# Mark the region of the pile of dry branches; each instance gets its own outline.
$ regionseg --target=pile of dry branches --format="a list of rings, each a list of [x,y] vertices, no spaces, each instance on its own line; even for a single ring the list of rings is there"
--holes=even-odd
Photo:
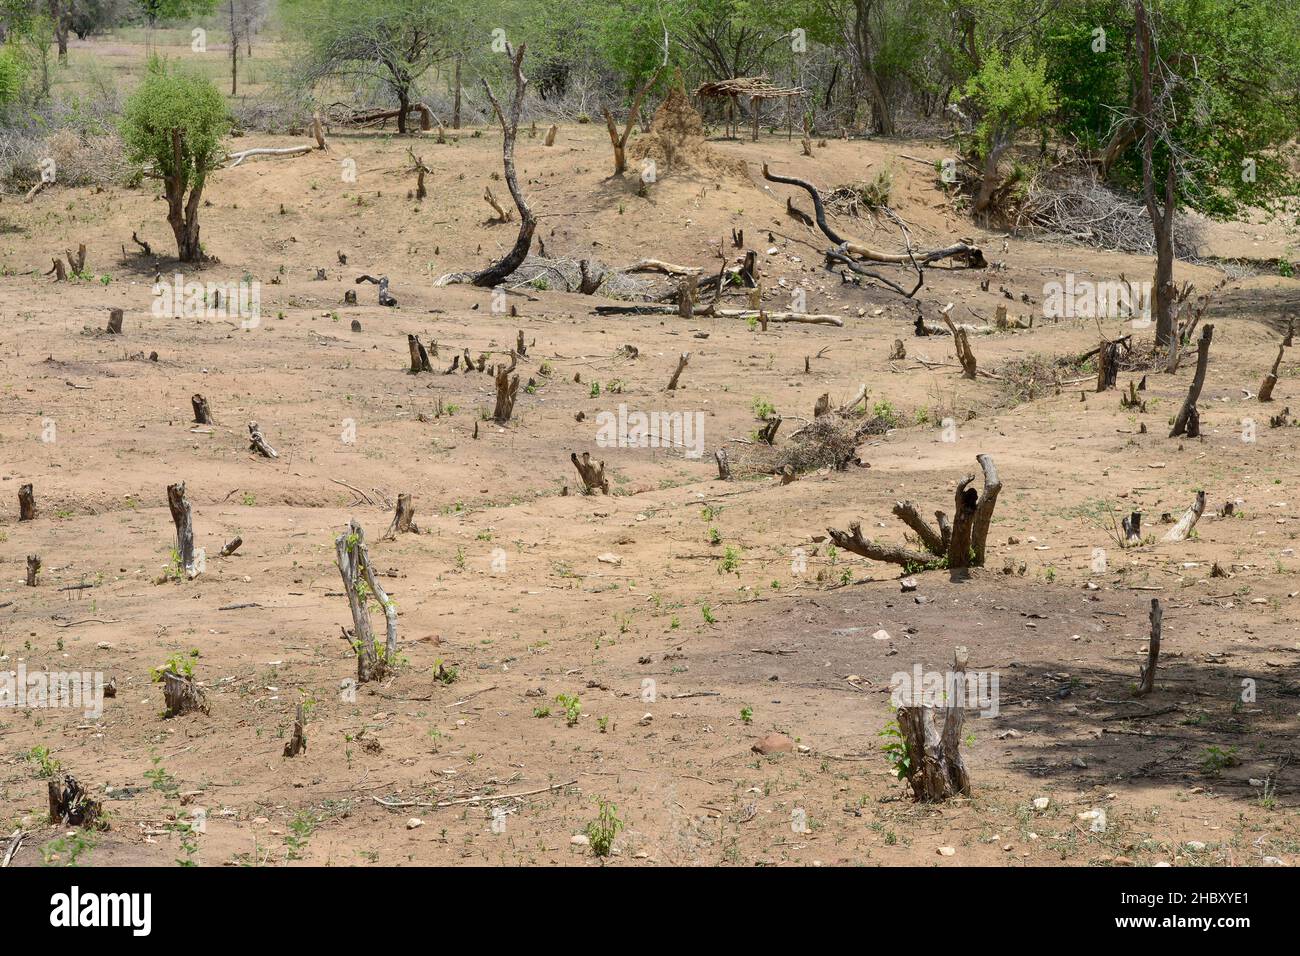
[[[1129,197],[1106,186],[1093,169],[1074,166],[1057,166],[1042,170],[1029,181],[1014,220],[1016,233],[1039,231],[1107,249],[1153,255],[1155,251],[1153,228],[1146,209],[1138,199]],[[1200,230],[1186,216],[1175,216],[1174,253],[1180,257],[1193,257],[1203,240]]]

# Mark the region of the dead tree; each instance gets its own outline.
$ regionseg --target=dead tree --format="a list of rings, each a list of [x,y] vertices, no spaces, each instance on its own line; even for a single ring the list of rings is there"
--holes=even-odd
[[[948,258],[963,262],[969,268],[987,268],[987,263],[981,250],[962,241],[940,249],[919,252],[912,249],[908,229],[897,220],[906,247],[904,253],[889,253],[871,248],[858,241],[840,236],[828,223],[820,193],[811,183],[792,177],[780,176],[770,172],[766,163],[763,167],[763,177],[769,181],[796,186],[806,191],[813,202],[816,225],[834,247],[826,251],[827,264],[841,264],[858,276],[872,278],[907,298],[912,298],[924,285],[923,266]],[[864,268],[860,263],[864,261],[876,263],[891,263],[911,266],[917,274],[917,282],[910,291],[882,275]]]
[[[691,356],[691,352],[685,352],[680,354],[677,365],[666,387],[666,391],[675,391],[678,386],[679,379],[689,362]]]
[[[207,400],[202,394],[194,394],[191,399],[195,423],[202,425],[210,425],[214,423],[210,413],[210,408]]]
[[[538,222],[519,185],[515,164],[514,148],[528,82],[521,68],[527,45],[522,43],[516,51],[508,41],[506,49],[511,61],[515,84],[515,92],[508,117],[485,78],[482,83],[503,131],[503,161],[505,178],[521,220],[519,232],[513,247],[501,259],[478,272],[470,275],[451,274],[438,279],[437,285],[468,281],[475,286],[491,288],[498,286],[517,269],[527,257]]]
[[[92,798],[77,780],[65,771],[48,781],[48,793],[49,823],[58,826],[74,826],[82,828],[108,829],[108,823],[102,819],[102,805]]]
[[[1280,366],[1286,346],[1280,344],[1278,354],[1269,373],[1265,377],[1259,389],[1258,398],[1260,402],[1272,402],[1272,392],[1278,380]]]
[[[917,699],[922,692],[921,688],[912,688],[913,699],[898,707],[897,722],[907,759],[901,769],[917,802],[933,803],[971,794],[971,781],[960,751],[964,714],[961,699],[950,701],[948,706],[943,707]],[[966,648],[960,646],[955,649],[952,679],[964,682],[968,656]],[[936,715],[942,711],[942,727],[937,724]]]
[[[419,529],[413,521],[414,511],[412,501],[412,495],[408,493],[399,493],[394,516],[390,525],[384,536],[387,539],[403,533],[419,533]]]
[[[512,415],[520,383],[520,378],[518,374],[510,375],[510,368],[502,364],[497,364],[495,375],[496,398],[493,416],[493,420],[498,424],[504,424],[509,421]]]
[[[1169,437],[1175,437],[1185,435],[1190,438],[1199,436],[1199,414],[1196,407],[1205,379],[1208,365],[1208,356],[1214,328],[1213,324],[1207,324],[1202,329],[1198,345],[1197,365],[1191,385],[1184,403],[1175,421]]]
[[[408,333],[408,345],[410,356],[410,374],[418,374],[423,371],[433,372],[427,348],[420,342],[418,335]]]
[[[176,531],[176,559],[178,569],[184,572],[187,579],[192,579],[200,573],[195,561],[194,536],[193,531],[191,506],[185,494],[185,482],[168,485],[167,492],[169,507]]]
[[[1159,599],[1153,598],[1151,602],[1150,619],[1150,633],[1147,662],[1141,673],[1141,682],[1135,696],[1144,696],[1151,693],[1154,689],[1154,681],[1159,658],[1162,630],[1162,608]]]
[[[1206,494],[1204,490],[1199,490],[1192,504],[1171,530],[1164,535],[1162,540],[1166,542],[1177,542],[1187,539],[1204,511],[1206,503]]]
[[[605,495],[609,495],[609,482],[604,473],[605,462],[592,463],[589,453],[584,452],[580,458],[576,453],[571,453],[571,461],[577,470],[583,482],[585,494],[592,494],[597,488]]]
[[[286,758],[290,758],[296,756],[307,749],[307,739],[305,733],[305,720],[303,703],[298,702],[293,729],[290,739],[286,742],[283,753]]]
[[[378,299],[379,305],[387,307],[397,307],[398,301],[389,292],[389,279],[386,275],[376,276],[364,274],[355,279],[356,284],[366,282],[380,286]]]
[[[37,579],[41,569],[42,561],[39,555],[32,554],[26,556],[26,575],[25,582],[26,586],[33,587],[37,586]]]
[[[18,494],[19,510],[19,521],[25,521],[34,520],[36,514],[33,483],[27,483],[20,486]]]
[[[662,70],[660,66],[634,94],[631,106],[625,122],[623,131],[620,136],[615,122],[608,108],[604,108],[604,116],[614,153],[614,176],[620,176],[626,171],[626,146],[631,132],[637,121],[642,101],[649,90],[657,80]]]
[[[278,459],[278,452],[266,441],[257,422],[249,422],[248,427],[250,438],[250,451],[254,451],[266,458]]]
[[[344,636],[357,655],[357,679],[359,683],[382,679],[396,665],[397,631],[396,606],[379,583],[372,567],[362,527],[352,518],[348,531],[336,537],[337,563],[341,574],[353,621],[351,634],[344,628]],[[382,650],[377,646],[369,616],[368,601],[372,598],[378,602],[384,613],[386,622],[386,640]]]
[[[910,547],[882,544],[862,537],[860,522],[851,522],[848,532],[828,528],[829,535],[836,546],[869,559],[898,564],[909,570],[944,567],[954,570],[984,566],[986,559],[986,543],[997,499],[1002,486],[996,467],[990,456],[982,454],[976,457],[983,473],[984,490],[982,495],[970,486],[976,476],[967,474],[956,486],[954,496],[956,509],[951,524],[945,512],[936,511],[937,528],[925,521],[911,502],[897,502],[892,512],[916,534],[925,551]]]
[[[121,308],[111,308],[108,324],[105,330],[110,334],[121,334],[122,330],[124,313]]]
[[[192,676],[179,673],[169,668],[162,672],[161,677],[163,685],[165,707],[163,716],[170,718],[197,711],[208,715],[209,709],[204,693],[196,684]]]

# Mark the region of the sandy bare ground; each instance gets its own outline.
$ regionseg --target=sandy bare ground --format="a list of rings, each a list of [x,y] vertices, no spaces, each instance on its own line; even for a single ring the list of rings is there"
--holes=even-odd
[[[0,709],[0,825],[29,832],[12,865],[34,865],[59,833],[45,822],[46,783],[28,752],[41,746],[103,799],[113,824],[79,862],[168,864],[186,855],[170,823],[206,811],[194,858],[204,864],[598,863],[589,848],[571,843],[608,799],[622,820],[614,864],[1202,864],[1298,860],[1296,733],[1299,722],[1297,431],[1267,421],[1296,398],[1297,365],[1288,354],[1272,406],[1253,401],[1300,282],[1259,278],[1227,285],[1207,317],[1216,327],[1199,440],[1165,438],[1193,371],[1149,374],[1144,415],[1085,381],[1017,403],[996,379],[962,380],[947,338],[912,338],[913,307],[885,289],[847,285],[821,268],[824,241],[783,214],[787,189],[761,183],[760,162],[827,186],[893,167],[897,207],[922,247],[968,235],[1001,264],[982,293],[979,271],[932,269],[918,302],[930,320],[949,301],[962,322],[1039,313],[1045,281],[1150,274],[1142,258],[982,233],[951,209],[927,167],[899,156],[940,157],[932,143],[832,142],[807,159],[783,135],[715,147],[750,164],[751,180],[666,177],[641,199],[632,178],[614,181],[603,129],[564,127],[554,147],[522,137],[518,159],[549,255],[620,265],[648,255],[715,269],[735,227],[760,254],[770,309],[786,308],[794,285],[806,286],[809,311],[843,315],[845,327],[772,325],[766,333],[736,319],[594,316],[595,298],[528,286],[507,297],[518,315],[493,313],[490,291],[432,285],[439,274],[480,266],[511,243],[515,226],[490,223],[481,192],[499,166],[498,134],[415,146],[431,169],[429,199],[413,202],[405,141],[381,134],[332,136],[330,151],[289,160],[254,160],[214,176],[201,222],[210,263],[200,281],[260,281],[261,323],[151,315],[155,263],[129,243],[133,229],[161,252],[170,244],[160,203],[146,190],[48,190],[29,205],[5,202],[0,250],[0,666],[104,672],[119,688],[97,720],[69,711]],[[933,809],[914,805],[880,754],[891,673],[946,666],[958,643],[1001,681],[999,716],[967,721],[975,797]],[[1004,480],[986,568],[964,582],[932,570],[902,594],[896,569],[827,549],[824,530],[860,519],[868,536],[903,541],[889,508],[902,497],[944,509],[978,452],[994,456]],[[807,475],[788,486],[766,476],[717,481],[713,450],[755,431],[754,400],[768,400],[794,429],[823,392],[843,402],[863,383],[901,422],[858,448],[865,467]],[[398,610],[403,668],[348,700],[339,684],[354,674],[333,543],[350,517],[361,521]],[[705,452],[596,447],[596,416],[618,408],[703,413]],[[1031,330],[973,337],[981,367],[1096,347],[1093,320],[1041,321]],[[441,372],[462,349],[504,357],[522,329],[529,345],[515,418],[493,424],[491,376]],[[1210,504],[1193,540],[1119,550],[1089,514],[1140,509],[1157,538],[1204,487]],[[208,570],[193,582],[162,582],[175,543],[164,488],[185,480]],[[150,668],[190,651],[212,712],[165,720]],[[1164,602],[1164,649],[1156,694],[1135,701],[1152,596]],[[605,459],[614,494],[585,497],[567,457],[576,450]],[[85,241],[95,279],[52,284],[49,258]],[[413,494],[419,533],[381,542],[397,494]],[[438,342],[435,374],[409,375],[406,336]],[[311,701],[306,754],[281,756],[298,702]],[[803,751],[761,757],[750,746],[772,731],[790,735]],[[360,273],[388,274],[400,308],[382,309]],[[863,220],[840,226],[879,245],[895,244],[893,229]],[[246,425],[256,419],[280,457],[249,454]],[[189,414],[192,393],[208,397],[216,425],[198,431]],[[18,522],[17,488],[35,484],[37,520]],[[682,351],[693,353],[676,394],[663,389]],[[125,335],[102,335],[109,307],[125,309]],[[38,588],[23,587],[26,554],[45,562]],[[1209,289],[1217,271],[1180,265],[1179,275]],[[582,713],[570,727],[558,694],[578,696]],[[290,138],[245,137],[240,145],[293,145]],[[215,553],[237,533],[246,543],[229,559]],[[1104,833],[1076,815],[1105,808]],[[942,441],[940,418],[959,422],[956,442]],[[1257,421],[1256,441],[1242,442],[1243,418]],[[357,182],[341,180],[343,159],[356,162]],[[1239,498],[1238,517],[1210,513]]]

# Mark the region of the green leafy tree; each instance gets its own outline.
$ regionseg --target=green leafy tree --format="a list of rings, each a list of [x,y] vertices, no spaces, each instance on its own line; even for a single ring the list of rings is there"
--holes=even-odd
[[[967,82],[964,91],[975,115],[975,151],[981,165],[981,174],[973,208],[977,214],[986,214],[993,204],[1002,182],[998,164],[1021,130],[1039,123],[1056,108],[1056,94],[1046,76],[1046,65],[1043,58],[1028,62],[1018,53],[1005,60],[1000,52],[995,51],[983,61],[977,73]]]
[[[156,60],[151,61],[146,77],[127,102],[121,130],[129,161],[140,166],[145,176],[162,180],[168,205],[168,219],[175,236],[180,261],[197,262],[203,257],[198,220],[202,194],[208,175],[216,168],[223,154],[222,140],[232,124],[222,95],[210,81],[199,74],[180,69],[169,69]]]

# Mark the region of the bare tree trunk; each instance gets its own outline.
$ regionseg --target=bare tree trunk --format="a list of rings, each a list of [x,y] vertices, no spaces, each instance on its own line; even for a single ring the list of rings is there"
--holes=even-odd
[[[1208,365],[1208,355],[1215,325],[1208,324],[1203,326],[1198,345],[1197,364],[1193,379],[1184,403],[1175,421],[1169,437],[1176,437],[1182,435],[1193,438],[1199,436],[1199,414],[1195,406],[1203,387]]]
[[[178,565],[188,578],[193,579],[198,573],[195,566],[191,505],[185,495],[185,482],[168,485],[167,492],[169,507],[176,531]]]
[[[1158,117],[1152,89],[1152,49],[1154,37],[1144,0],[1136,0],[1135,9],[1136,39],[1140,73],[1137,102],[1142,134],[1143,195],[1152,226],[1156,250],[1156,262],[1152,303],[1156,324],[1156,343],[1158,347],[1167,347],[1175,335],[1173,309],[1176,292],[1173,277],[1173,219],[1175,208],[1175,166],[1172,155],[1169,159],[1162,206],[1157,202],[1155,181],[1154,144],[1163,129],[1163,117]]]
[[[516,53],[507,43],[507,51],[510,55],[515,81],[515,93],[508,118],[485,79],[483,84],[503,129],[503,156],[505,177],[521,219],[519,234],[513,247],[502,259],[472,276],[471,283],[480,287],[494,287],[515,271],[527,257],[536,227],[536,219],[519,185],[515,167],[514,146],[528,81],[521,70],[527,44],[521,44]]]
[[[1150,633],[1147,663],[1141,673],[1141,684],[1137,692],[1137,696],[1144,696],[1151,693],[1154,689],[1154,681],[1159,657],[1162,631],[1162,609],[1159,599],[1153,598],[1151,602],[1150,619]]]

